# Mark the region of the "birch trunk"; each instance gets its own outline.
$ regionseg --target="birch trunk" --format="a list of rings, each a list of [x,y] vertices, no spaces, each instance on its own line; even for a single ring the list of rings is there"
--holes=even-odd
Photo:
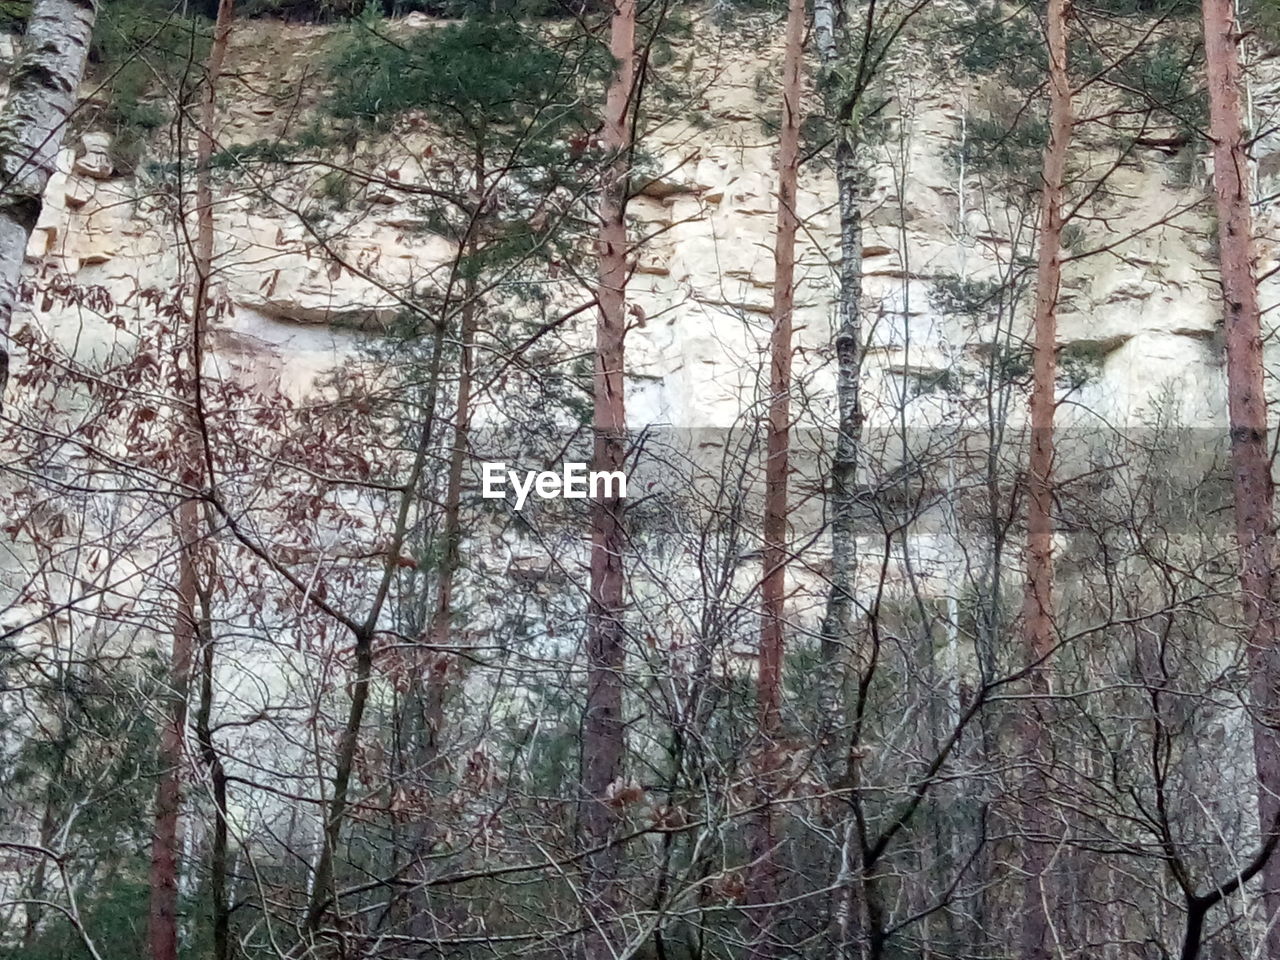
[[[1047,782],[1042,746],[1049,721],[1049,676],[1046,662],[1055,644],[1054,621],[1052,527],[1057,314],[1061,274],[1061,244],[1066,164],[1072,129],[1071,91],[1067,68],[1069,0],[1048,0],[1047,23],[1049,62],[1049,138],[1044,157],[1036,294],[1033,324],[1033,384],[1030,405],[1031,432],[1028,477],[1026,584],[1022,616],[1023,639],[1030,667],[1031,696],[1023,722],[1023,755],[1029,769],[1022,800],[1023,840],[1023,956],[1029,960],[1049,960],[1052,941],[1051,903],[1055,895],[1047,875],[1050,851],[1045,839],[1050,829],[1045,797]]]
[[[1232,0],[1203,0],[1203,17],[1223,301],[1235,520],[1250,675],[1251,713],[1258,792],[1259,823],[1263,832],[1274,830],[1280,808],[1280,736],[1277,731],[1280,672],[1274,564],[1276,548],[1273,509],[1273,483],[1267,446],[1268,427],[1260,311],[1254,265],[1246,135],[1242,121],[1240,92],[1242,80]],[[1280,959],[1280,859],[1272,856],[1263,867],[1263,896],[1267,921],[1265,957]]]
[[[831,583],[821,629],[824,663],[835,665],[848,636],[852,612],[855,563],[854,519],[859,447],[863,419],[860,395],[862,355],[861,305],[862,287],[862,230],[860,196],[860,172],[857,160],[856,130],[851,123],[840,123],[836,136],[835,158],[840,224],[840,263],[834,343],[837,363],[836,391],[838,430],[831,470],[831,517],[832,564]],[[833,81],[840,57],[836,37],[834,0],[817,0],[815,7],[815,34],[822,68],[829,84]],[[838,119],[843,113],[842,104],[828,103],[828,112]],[[838,685],[842,671],[831,670],[831,685]]]
[[[863,415],[861,406],[862,342],[862,266],[861,173],[857,152],[858,129],[849,119],[852,104],[838,100],[838,72],[843,50],[836,0],[814,0],[814,36],[821,67],[827,114],[836,122],[835,163],[840,231],[840,254],[833,343],[836,359],[837,433],[832,461],[830,489],[832,562],[830,584],[820,631],[822,661],[827,672],[822,693],[825,723],[823,751],[830,776],[852,793],[857,788],[857,766],[841,763],[848,750],[842,750],[838,735],[845,716],[843,697],[850,653],[856,567],[855,509]],[[860,897],[862,837],[856,833],[852,795],[844,815],[843,841],[837,852],[831,928],[836,958],[852,957],[864,939],[866,922]]]
[[[781,676],[785,640],[784,607],[786,590],[790,403],[796,233],[799,225],[796,210],[799,146],[801,78],[805,21],[805,0],[789,0],[782,84],[783,103],[778,155],[778,206],[775,244],[770,365],[770,399],[767,431],[763,533],[762,620],[757,682],[758,721],[761,752],[761,804],[751,843],[752,867],[747,895],[751,958],[771,957],[778,953],[772,930],[778,895],[777,843],[773,805],[775,786],[773,781],[780,727]]]
[[[34,0],[18,60],[10,79],[9,93],[0,116],[0,265],[0,404],[8,381],[12,321],[27,244],[41,212],[45,188],[55,169],[67,122],[77,100],[77,90],[83,75],[98,6],[97,0]]]
[[[625,659],[622,615],[624,596],[622,553],[624,542],[621,500],[602,497],[593,504],[587,644],[588,676],[582,747],[582,824],[588,848],[602,848],[588,858],[589,879],[584,906],[589,927],[585,942],[586,960],[606,960],[613,956],[610,928],[621,897],[618,889],[619,853],[608,846],[619,820],[607,794],[622,772],[623,740],[621,673]],[[635,34],[637,9],[635,0],[616,0],[611,21],[610,51],[616,65],[607,93],[602,138],[612,161],[604,176],[600,202],[598,306],[594,378],[594,440],[593,471],[622,471],[625,457],[624,349],[628,243],[625,215],[629,185],[631,134],[629,122],[635,88]]]

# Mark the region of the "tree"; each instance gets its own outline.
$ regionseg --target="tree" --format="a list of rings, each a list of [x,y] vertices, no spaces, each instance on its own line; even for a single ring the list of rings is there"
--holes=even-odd
[[[467,627],[457,608],[457,588],[464,571],[467,471],[472,451],[471,418],[477,395],[487,387],[477,345],[482,316],[496,314],[494,289],[508,273],[519,274],[554,256],[562,223],[547,214],[547,199],[558,185],[584,191],[564,158],[562,142],[580,135],[591,116],[585,110],[552,106],[574,89],[582,63],[570,40],[549,44],[537,25],[479,16],[397,41],[383,34],[384,22],[370,18],[344,38],[331,55],[333,72],[350,80],[349,88],[330,102],[328,110],[362,134],[383,130],[406,117],[427,119],[437,139],[431,152],[455,173],[423,197],[423,218],[456,247],[439,303],[424,295],[395,355],[401,367],[415,366],[425,339],[424,373],[429,397],[439,395],[446,466],[438,528],[429,521],[415,531],[412,550],[425,561],[415,574],[423,597],[406,603],[406,626],[420,638],[414,680],[403,707],[405,760],[401,788],[428,798],[411,832],[417,834],[409,854],[426,880],[444,831],[438,808],[448,787],[446,703],[469,656],[459,636]],[[414,934],[426,940],[442,921],[430,911],[424,885],[411,895]],[[429,334],[422,336],[420,319],[430,314]],[[434,495],[429,485],[417,494],[424,500]],[[498,331],[486,329],[491,345]],[[496,56],[517,49],[519,56]]]
[[[785,648],[785,609],[789,550],[788,515],[792,333],[795,292],[796,237],[800,221],[796,210],[801,114],[801,80],[806,12],[803,0],[789,0],[786,23],[782,87],[782,122],[779,136],[776,229],[773,252],[773,296],[771,316],[769,396],[766,450],[761,588],[761,628],[757,671],[757,701],[761,788],[759,813],[751,842],[752,878],[748,892],[748,926],[751,931],[751,956],[759,958],[774,956],[772,918],[778,893],[774,816],[778,741],[781,733],[782,667]]]
[[[1280,622],[1277,618],[1274,488],[1269,448],[1261,320],[1254,261],[1246,136],[1241,111],[1241,72],[1234,9],[1228,0],[1204,0],[1202,8],[1222,294],[1223,301],[1234,512],[1250,682],[1253,744],[1258,784],[1258,822],[1266,843],[1280,826],[1280,737],[1276,726],[1280,713]],[[1280,859],[1269,857],[1262,869],[1263,897],[1267,921],[1266,956],[1280,958]]]
[[[622,499],[603,495],[593,503],[586,647],[588,668],[582,747],[582,823],[589,854],[590,873],[584,907],[589,913],[586,960],[604,960],[612,954],[607,931],[619,903],[618,874],[621,858],[613,844],[617,818],[610,793],[621,787],[624,741],[622,680],[625,658],[623,551],[625,547]],[[616,69],[607,89],[601,143],[610,160],[601,184],[598,239],[599,277],[593,388],[593,471],[622,471],[626,455],[626,421],[624,395],[626,312],[626,286],[630,268],[626,213],[630,185],[631,119],[636,94],[636,0],[616,0],[610,23],[610,51]]]
[[[862,351],[862,257],[861,172],[857,149],[858,132],[851,118],[871,76],[859,81],[863,89],[844,91],[840,82],[841,46],[837,40],[838,18],[835,0],[819,0],[815,5],[815,40],[822,67],[828,114],[836,118],[835,155],[838,206],[840,219],[840,251],[835,342],[837,365],[837,435],[831,470],[832,502],[832,580],[821,630],[827,659],[833,666],[839,659],[841,643],[850,631],[853,604],[854,552],[854,522],[859,446],[863,423],[861,403]],[[840,689],[841,670],[833,669],[829,678],[834,694]],[[857,75],[874,73],[864,56]]]
[[[1047,878],[1050,830],[1045,814],[1044,733],[1049,724],[1048,662],[1056,644],[1053,594],[1054,420],[1056,401],[1057,312],[1061,275],[1064,188],[1072,127],[1071,85],[1068,73],[1068,0],[1051,0],[1046,15],[1049,63],[1049,138],[1044,154],[1033,332],[1028,487],[1026,567],[1027,579],[1021,624],[1034,699],[1029,704],[1023,748],[1030,771],[1023,806],[1027,828],[1024,850],[1025,891],[1023,952],[1028,958],[1049,958],[1053,936],[1050,906],[1056,894]]]
[[[34,0],[17,64],[10,79],[9,92],[0,120],[0,168],[3,172],[3,191],[0,197],[0,340],[0,403],[8,381],[10,331],[28,241],[42,210],[45,187],[54,171],[68,119],[77,102],[78,88],[88,57],[90,40],[98,10],[98,0]]]
[[[1048,69],[1041,10],[817,2],[812,108],[776,11],[734,14],[719,30],[636,4],[629,91],[625,58],[603,56],[610,17],[421,16],[299,26],[260,19],[245,5],[209,117],[202,28],[190,30],[186,64],[131,89],[137,109],[174,125],[147,145],[135,177],[68,181],[67,247],[29,270],[0,485],[0,800],[14,815],[0,849],[16,908],[0,912],[0,957],[57,960],[146,952],[148,900],[172,878],[181,955],[507,958],[829,956],[837,960],[1027,955],[1022,919],[1052,924],[1055,959],[1248,955],[1259,928],[1250,878],[1269,858],[1277,833],[1258,826],[1237,614],[1226,448],[1201,456],[1173,385],[1134,420],[1097,399],[1148,342],[1107,298],[1163,249],[1188,290],[1202,198],[1163,154],[1201,127],[1189,25],[1106,0],[1107,30],[1070,29],[1070,146],[1056,223],[1045,209]],[[1030,469],[1021,410],[1031,396],[1039,429],[1049,411],[1047,588],[1052,657],[1035,659],[1020,612]],[[629,474],[627,503],[483,498],[480,460],[553,470],[596,455]],[[156,275],[98,264],[102,223],[156,251]],[[155,890],[145,874],[156,792],[175,788]],[[1190,313],[1171,341],[1198,357],[1214,334],[1202,311]],[[1038,354],[1026,322],[1056,281],[1064,292],[1037,322]],[[174,634],[189,646],[187,677],[174,676]],[[1056,246],[1059,280],[1044,284],[1037,268]],[[1053,913],[1026,894],[1029,861]],[[94,99],[87,123],[126,123]],[[611,131],[595,117],[612,74]],[[189,716],[174,718],[179,683],[189,684]]]
[[[199,495],[211,478],[206,457],[201,379],[210,309],[214,248],[213,196],[209,169],[214,150],[217,84],[226,57],[234,8],[233,0],[220,0],[206,71],[196,150],[196,234],[191,249],[196,276],[191,305],[191,321],[186,337],[184,408],[186,412],[175,446],[183,452],[179,476],[185,493],[178,508],[176,527],[178,576],[171,656],[167,722],[162,732],[150,874],[149,946],[152,960],[176,960],[179,951],[178,919],[179,829],[190,679],[197,649],[203,654],[199,721],[202,755],[212,779],[216,808],[213,878],[215,958],[225,960],[229,950],[226,893],[226,780],[209,731],[212,689],[213,643],[207,612],[201,613],[201,597],[208,608],[208,571],[201,568],[205,534]]]

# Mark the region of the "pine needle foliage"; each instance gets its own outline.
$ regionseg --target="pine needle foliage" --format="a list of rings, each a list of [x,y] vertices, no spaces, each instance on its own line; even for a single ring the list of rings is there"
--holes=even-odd
[[[199,16],[185,15],[186,7],[167,0],[111,0],[103,5],[95,29],[91,53],[95,77],[103,86],[100,109],[86,118],[89,124],[112,134],[114,159],[123,173],[133,169],[141,155],[145,139],[170,121],[174,90],[181,98],[188,98],[200,76],[190,64],[204,62],[211,39],[211,25]]]

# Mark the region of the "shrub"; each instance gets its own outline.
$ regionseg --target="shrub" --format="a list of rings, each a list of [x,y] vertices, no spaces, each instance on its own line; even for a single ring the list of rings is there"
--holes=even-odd
[[[97,114],[90,117],[90,123],[113,134],[115,158],[118,168],[131,171],[136,165],[147,137],[169,121],[172,106],[164,99],[174,91],[181,97],[188,95],[183,82],[194,82],[200,73],[189,69],[190,62],[203,63],[211,37],[208,25],[202,18],[180,16],[179,7],[164,0],[111,0],[101,9],[91,48],[91,58],[95,65],[95,74],[104,85],[105,103]]]
[[[1129,101],[1132,109],[1151,110],[1154,121],[1173,126],[1190,141],[1198,138],[1208,121],[1207,97],[1200,81],[1202,56],[1198,40],[1167,37],[1159,41],[1149,52],[1143,51],[1119,67],[1119,80],[1129,88],[1143,93],[1130,95]]]
[[[570,82],[563,54],[550,48],[518,22],[508,19],[473,20],[420,32],[398,43],[387,42],[380,20],[365,15],[336,46],[330,58],[330,74],[342,82],[342,95],[333,98],[328,106],[334,116],[382,126],[403,112],[418,110],[428,113],[433,121],[466,130],[467,137],[480,125],[499,128],[536,113]]]
[[[1044,119],[1024,113],[1010,120],[987,116],[970,116],[966,130],[966,136],[961,149],[966,166],[971,172],[998,172],[1013,178],[1038,172],[1041,154],[1047,140],[1048,130]]]

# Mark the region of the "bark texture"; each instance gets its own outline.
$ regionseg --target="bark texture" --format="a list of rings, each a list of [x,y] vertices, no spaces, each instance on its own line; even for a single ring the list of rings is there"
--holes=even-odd
[[[197,633],[196,612],[198,577],[193,555],[200,538],[199,512],[195,500],[187,500],[180,508],[177,522],[180,557],[176,595],[177,609],[170,660],[166,716],[160,743],[160,777],[157,787],[150,867],[150,902],[148,940],[152,960],[176,960],[178,949],[177,908],[180,841],[179,829],[183,746],[187,718],[190,674]]]
[[[1030,409],[1031,431],[1028,476],[1026,579],[1021,625],[1030,671],[1031,696],[1023,722],[1023,755],[1028,771],[1022,799],[1024,895],[1023,914],[1023,956],[1029,960],[1047,960],[1052,954],[1053,935],[1051,913],[1055,892],[1047,872],[1052,849],[1047,841],[1051,828],[1046,795],[1048,780],[1045,734],[1050,722],[1050,679],[1047,663],[1055,644],[1053,576],[1054,437],[1057,315],[1061,277],[1061,247],[1066,166],[1073,124],[1070,81],[1067,73],[1069,0],[1049,0],[1046,16],[1049,63],[1049,138],[1043,160],[1040,227],[1033,328],[1033,381]]]
[[[836,390],[838,429],[831,471],[831,523],[832,565],[831,582],[821,630],[825,664],[836,663],[849,632],[853,603],[853,580],[856,563],[854,529],[858,459],[863,417],[860,392],[862,360],[862,237],[860,171],[857,160],[856,131],[852,123],[841,123],[836,135],[835,159],[840,227],[840,260],[834,341],[837,365]],[[833,0],[819,0],[815,5],[815,36],[826,83],[834,84],[839,61]],[[839,103],[828,103],[828,114],[838,117],[844,112]],[[842,671],[833,668],[830,681],[836,687]]]
[[[831,468],[829,500],[832,556],[830,580],[820,635],[823,668],[823,713],[827,726],[823,731],[822,755],[830,780],[848,792],[831,814],[831,830],[843,840],[836,849],[829,926],[838,960],[859,956],[866,937],[870,948],[879,950],[881,941],[867,914],[876,904],[875,864],[866,862],[867,837],[858,827],[861,810],[861,771],[854,757],[860,748],[861,724],[849,726],[844,697],[851,663],[858,663],[851,640],[854,611],[854,582],[857,564],[855,523],[863,415],[861,396],[863,348],[861,299],[863,282],[862,172],[858,156],[858,130],[853,109],[861,93],[841,89],[842,62],[849,57],[849,38],[834,0],[814,0],[814,37],[821,68],[821,83],[827,114],[835,123],[835,167],[840,228],[840,254],[833,340],[836,362],[837,433]],[[866,69],[866,50],[857,61]]]
[[[208,316],[214,244],[213,203],[208,167],[214,148],[213,129],[217,80],[225,60],[233,11],[232,0],[221,0],[208,60],[196,152],[196,233],[193,248],[196,276],[183,385],[184,412],[177,445],[181,453],[179,476],[186,495],[178,510],[177,527],[178,550],[177,605],[171,653],[167,716],[160,743],[160,777],[157,787],[151,857],[148,938],[151,960],[177,960],[179,939],[177,909],[180,844],[181,782],[191,669],[201,631],[198,609],[200,590],[199,550],[203,537],[199,500],[192,494],[207,485],[200,377],[203,361],[203,343]],[[202,754],[215,781],[215,802],[220,802],[216,834],[221,833],[223,881],[225,877],[225,781],[211,739],[202,738]],[[227,948],[224,907],[215,908],[215,927],[220,925],[222,957]],[[213,695],[202,688],[199,734],[208,731],[207,698]],[[209,673],[213,668],[211,638],[205,636],[205,683],[211,684]]]
[[[215,820],[210,857],[211,914],[213,933],[213,960],[227,960],[230,956],[230,917],[228,861],[227,775],[214,739],[211,724],[216,666],[216,650],[210,609],[213,604],[205,586],[200,640],[203,650],[200,695],[196,722],[197,736],[213,799]],[[214,38],[207,64],[207,83],[203,100],[197,152],[197,191],[198,225],[196,263],[199,287],[195,312],[197,323],[194,333],[195,363],[202,363],[203,341],[210,302],[210,285],[213,272],[214,238],[213,198],[209,166],[215,150],[214,128],[216,117],[217,85],[227,54],[234,11],[234,0],[219,0],[214,30]],[[200,410],[200,405],[192,404],[193,412]]]
[[[418,680],[421,718],[415,758],[417,776],[425,778],[429,792],[446,771],[441,741],[445,723],[445,708],[450,688],[450,668],[456,659],[450,650],[454,613],[454,583],[461,565],[460,546],[462,536],[461,517],[463,475],[469,443],[471,420],[475,338],[480,300],[479,284],[471,271],[464,282],[459,328],[460,338],[459,370],[455,396],[455,410],[442,522],[439,583],[426,634],[428,643]],[[434,812],[437,801],[433,791],[426,798],[427,812],[414,826],[414,851],[423,885],[415,889],[411,930],[413,935],[426,940],[440,921],[431,913],[427,886],[428,860],[441,831]],[[480,255],[475,237],[487,198],[487,173],[483,155],[477,155],[473,172],[475,194],[480,198],[462,242],[467,260]]]
[[[776,956],[772,922],[779,889],[773,802],[775,791],[773,780],[780,723],[781,673],[785,639],[786,570],[788,557],[788,497],[790,404],[796,237],[799,225],[795,207],[798,177],[801,79],[805,22],[805,0],[789,0],[782,84],[783,101],[778,153],[778,205],[774,260],[774,274],[770,355],[770,397],[767,429],[763,533],[762,618],[758,667],[757,694],[760,749],[761,804],[751,843],[751,868],[747,899],[752,958]]]
[[[34,0],[18,60],[10,79],[9,95],[0,114],[0,325],[0,404],[8,381],[12,317],[17,302],[21,271],[29,238],[40,216],[46,184],[54,171],[69,117],[77,101],[77,90],[83,75],[98,7],[97,0]]]
[[[1258,792],[1259,821],[1268,840],[1280,813],[1280,709],[1280,675],[1275,574],[1274,490],[1267,444],[1268,425],[1264,378],[1261,320],[1255,272],[1246,141],[1241,105],[1241,70],[1232,0],[1204,0],[1202,7],[1210,116],[1224,317],[1234,506],[1250,676],[1251,713]],[[1265,957],[1280,958],[1280,859],[1270,856],[1262,869],[1263,895],[1268,923]]]
[[[619,818],[608,793],[622,774],[623,737],[621,673],[625,660],[623,619],[624,589],[622,554],[624,545],[623,504],[618,498],[602,498],[593,504],[587,644],[588,674],[582,745],[582,825],[587,848],[600,848],[588,858],[589,873],[585,904],[590,929],[584,941],[587,960],[603,960],[612,956],[608,924],[619,903],[619,853],[609,846]],[[624,386],[625,291],[628,278],[628,243],[625,214],[629,185],[631,141],[630,115],[635,88],[636,48],[636,0],[617,0],[612,16],[610,50],[617,66],[607,92],[601,143],[613,158],[604,176],[600,201],[598,310],[594,375],[594,436],[593,471],[622,471],[626,452]]]
[[[859,460],[863,418],[861,388],[863,354],[862,331],[862,262],[861,173],[857,152],[858,127],[849,118],[851,105],[840,95],[841,31],[835,0],[816,0],[814,7],[814,36],[821,65],[826,113],[836,121],[835,164],[840,231],[840,255],[833,340],[836,360],[837,433],[831,468],[830,495],[831,574],[820,636],[824,676],[822,694],[827,728],[823,730],[823,754],[830,778],[852,785],[857,774],[856,765],[845,763],[839,735],[847,718],[843,702],[851,654],[850,641],[854,608],[854,582],[857,561],[855,524]],[[844,827],[848,839],[841,844],[835,874],[839,881],[833,918],[843,950],[856,939],[856,905],[851,902],[860,844],[853,842],[852,815]]]
[[[195,730],[214,808],[214,825],[210,851],[210,916],[213,935],[213,960],[230,960],[230,905],[228,899],[228,845],[229,837],[227,811],[228,779],[219,749],[213,737],[212,724],[216,667],[216,649],[209,610],[211,599],[206,592],[202,597],[203,611],[200,634],[201,656],[200,689],[195,724]]]

